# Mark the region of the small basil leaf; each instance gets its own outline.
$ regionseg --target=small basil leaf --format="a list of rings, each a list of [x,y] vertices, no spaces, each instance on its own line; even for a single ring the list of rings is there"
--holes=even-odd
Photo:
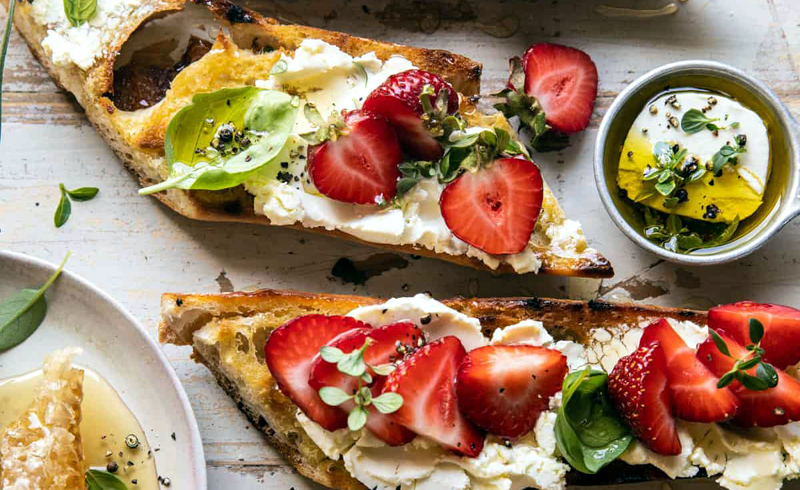
[[[403,405],[403,397],[397,393],[387,392],[376,398],[372,399],[372,403],[378,411],[384,414],[390,414],[395,412]]]
[[[764,333],[764,329],[763,325],[760,321],[755,318],[749,318],[749,334],[752,344],[758,344],[762,340]]]
[[[278,163],[275,159],[290,137],[299,109],[299,99],[282,92],[262,89],[254,87],[224,89],[211,93],[194,95],[191,103],[182,109],[173,117],[168,126],[165,139],[165,156],[170,168],[169,176],[164,182],[139,190],[141,196],[173,188],[186,189],[220,190],[235,187],[265,166]],[[232,122],[235,128],[242,130],[245,138],[250,140],[250,144],[241,146],[240,151],[223,153],[215,150],[212,145],[220,126]],[[254,124],[252,129],[245,124]]]
[[[718,333],[712,329],[709,329],[709,332],[715,345],[719,351],[723,354],[728,357],[732,357],[730,353],[729,349],[726,343]]]
[[[67,254],[60,265],[40,289],[23,289],[0,302],[0,351],[7,350],[21,343],[36,331],[46,316],[47,306],[44,294],[61,273],[70,254]]]
[[[756,370],[757,377],[761,380],[765,382],[768,388],[772,388],[777,386],[779,378],[777,373],[775,369],[771,364],[762,362],[758,366]]]
[[[699,132],[706,128],[711,123],[718,120],[718,118],[713,119],[706,117],[704,113],[696,108],[693,108],[685,112],[681,120],[681,129],[686,133],[691,134]]]
[[[99,189],[95,187],[83,187],[78,189],[70,190],[66,191],[69,197],[77,201],[88,201],[94,198],[99,193]]]
[[[357,406],[350,411],[348,418],[348,428],[352,431],[357,431],[364,427],[365,423],[366,424],[368,413],[366,409],[360,406]]]
[[[54,223],[55,227],[59,228],[67,222],[71,214],[71,202],[62,183],[60,186],[60,199],[54,215]]]
[[[77,27],[85,23],[95,15],[97,8],[97,0],[63,0],[64,11],[67,18],[72,26]]]
[[[87,490],[128,490],[124,482],[115,475],[109,472],[90,469],[86,473],[85,478],[86,480]]]
[[[352,397],[338,387],[326,386],[319,389],[319,396],[325,404],[332,406],[338,406],[352,398]]]

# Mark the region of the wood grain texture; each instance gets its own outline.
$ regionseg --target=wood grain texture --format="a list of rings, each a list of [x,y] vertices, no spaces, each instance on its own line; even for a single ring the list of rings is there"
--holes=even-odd
[[[160,294],[165,291],[201,292],[266,287],[390,297],[429,290],[436,296],[543,296],[588,299],[603,296],[675,306],[700,307],[747,298],[800,306],[800,252],[800,221],[790,224],[763,249],[735,264],[706,268],[688,268],[669,264],[641,251],[617,230],[599,201],[592,173],[592,148],[599,121],[616,94],[636,77],[661,64],[682,59],[705,58],[733,64],[766,81],[798,117],[800,113],[800,11],[795,0],[687,0],[675,16],[653,20],[605,19],[593,11],[601,3],[646,7],[661,6],[668,0],[508,0],[500,3],[471,0],[438,0],[421,9],[422,2],[391,0],[313,0],[306,2],[251,0],[248,6],[276,18],[402,43],[447,49],[484,63],[483,93],[491,93],[506,81],[506,60],[538,40],[577,45],[591,54],[600,71],[600,95],[589,131],[574,138],[572,147],[564,152],[536,157],[568,216],[581,220],[590,244],[607,255],[616,268],[616,278],[601,281],[529,276],[500,278],[433,260],[407,258],[409,267],[390,270],[357,287],[331,278],[331,268],[343,256],[357,261],[376,254],[376,249],[286,229],[194,222],[175,215],[152,199],[137,196],[137,184],[87,122],[77,105],[51,82],[16,34],[12,34],[3,97],[3,139],[0,145],[0,248],[29,253],[56,262],[69,250],[73,251],[69,266],[119,300],[156,334]],[[248,423],[203,367],[190,362],[187,348],[164,348],[188,393],[204,437],[210,489],[316,489],[294,473]],[[102,189],[95,201],[74,204],[70,223],[57,231],[51,223],[61,181],[69,187],[92,185]]]

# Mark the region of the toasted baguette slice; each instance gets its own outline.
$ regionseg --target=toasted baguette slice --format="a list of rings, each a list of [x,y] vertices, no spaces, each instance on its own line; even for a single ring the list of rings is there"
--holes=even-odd
[[[282,53],[292,53],[304,38],[316,38],[336,46],[353,57],[373,51],[382,61],[399,54],[421,69],[439,74],[453,85],[463,96],[461,110],[471,124],[511,129],[502,115],[485,116],[477,111],[468,96],[479,94],[482,65],[467,58],[444,51],[418,48],[371,40],[304,26],[285,25],[223,0],[195,0],[209,8],[221,24],[230,30],[230,36],[220,31],[213,48],[174,76],[164,98],[151,107],[134,111],[121,110],[114,102],[126,88],[114,87],[115,61],[123,46],[136,29],[148,21],[183,9],[187,0],[134,0],[114,3],[115,7],[103,10],[103,2],[112,3],[117,0],[98,0],[104,19],[95,19],[95,23],[105,22],[104,26],[80,27],[98,35],[102,46],[101,55],[94,59],[71,59],[69,37],[47,40],[49,26],[36,20],[58,18],[61,1],[41,0],[37,3],[18,2],[14,22],[33,53],[59,85],[72,93],[84,108],[89,119],[121,159],[136,174],[143,187],[159,183],[168,175],[168,167],[164,157],[164,141],[167,125],[176,112],[191,101],[193,95],[225,88],[249,85],[268,78],[272,67]],[[588,247],[580,229],[573,232],[577,245],[568,249],[560,248],[548,230],[564,222],[564,214],[546,184],[543,210],[534,232],[535,256],[541,273],[571,276],[608,277],[614,274],[609,262],[600,254]],[[268,218],[255,212],[253,196],[239,186],[221,191],[188,191],[173,189],[156,194],[159,200],[185,217],[208,221],[231,221],[271,224]],[[465,255],[452,255],[410,245],[376,245],[392,250],[434,257],[481,269],[489,269],[481,260]],[[306,227],[296,224],[290,226],[377,246],[339,231]],[[155,78],[144,76],[136,81],[143,93],[154,89]],[[513,267],[503,261],[495,271],[513,273]],[[9,0],[0,0],[7,6]]]
[[[262,290],[257,292],[213,295],[167,294],[162,296],[162,319],[159,329],[160,341],[167,343],[192,346],[194,359],[203,364],[213,373],[221,387],[231,396],[253,424],[264,432],[269,440],[301,474],[327,487],[344,490],[365,490],[364,486],[348,474],[342,462],[328,459],[306,434],[295,418],[296,406],[279,391],[264,361],[263,348],[271,331],[293,318],[312,313],[343,315],[360,306],[378,304],[384,301],[367,297],[313,294],[289,291]],[[602,302],[587,302],[530,298],[506,298],[502,299],[455,299],[443,301],[447,305],[471,317],[479,318],[487,336],[497,329],[528,319],[540,320],[555,339],[570,339],[582,343],[588,342],[590,333],[595,328],[638,324],[644,321],[662,317],[705,323],[705,312]],[[568,474],[568,483],[575,485],[598,485],[665,478],[661,471],[649,466],[631,466],[618,462],[597,475],[586,475],[573,471]]]
[[[81,490],[85,489],[83,448],[79,428],[82,416],[81,405],[83,397],[83,384],[84,372],[71,366],[72,357],[77,353],[76,349],[65,349],[49,355],[43,366],[43,379],[32,405],[19,419],[0,433],[0,488],[32,488],[52,490]]]

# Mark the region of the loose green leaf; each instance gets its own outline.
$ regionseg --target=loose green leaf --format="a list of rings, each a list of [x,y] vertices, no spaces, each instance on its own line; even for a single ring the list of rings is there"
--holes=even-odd
[[[365,423],[366,424],[368,413],[366,409],[360,406],[356,406],[349,414],[348,419],[348,426],[349,430],[353,431],[357,431],[364,427]]]
[[[286,60],[280,59],[274,64],[270,70],[270,75],[277,75],[286,72],[288,68],[288,64]]]
[[[404,400],[402,396],[396,393],[388,392],[372,399],[372,403],[378,411],[384,414],[391,414],[398,410],[402,405]]]
[[[293,128],[299,108],[299,99],[282,92],[249,87],[223,89],[212,93],[194,95],[190,104],[179,111],[170,121],[165,138],[165,156],[170,168],[169,176],[164,182],[139,190],[141,196],[173,188],[188,189],[219,190],[235,187],[266,166],[277,164],[276,157],[286,143]],[[221,126],[230,122],[250,140],[250,145],[231,144],[237,151],[221,152],[212,145]]]
[[[59,266],[40,289],[23,289],[0,302],[0,351],[5,351],[21,343],[35,332],[45,318],[47,310],[47,305],[44,295],[49,288],[60,274],[69,256],[68,252]]]
[[[756,369],[756,374],[758,378],[766,384],[768,388],[772,388],[777,386],[779,378],[775,369],[771,364],[762,362],[758,366]]]
[[[352,397],[338,387],[325,386],[320,389],[319,392],[320,397],[325,404],[332,406],[338,406],[354,397]]]
[[[58,229],[67,222],[71,214],[71,203],[67,194],[67,192],[63,184],[59,184],[60,192],[60,199],[54,215],[54,224]]]
[[[634,439],[611,403],[607,391],[607,374],[601,371],[587,369],[582,371],[570,373],[563,383],[562,405],[558,412],[555,427],[556,441],[560,452],[574,469],[592,475],[620,456]]]
[[[323,346],[320,350],[320,355],[325,362],[334,363],[338,363],[345,355],[341,350],[335,347],[327,346]]]
[[[728,346],[718,333],[712,329],[709,329],[709,332],[715,345],[719,351],[723,354],[728,357],[732,357],[729,350]]]
[[[753,344],[759,344],[763,337],[764,333],[764,329],[763,325],[760,321],[755,318],[749,318],[749,333],[750,339]]]
[[[384,364],[376,366],[371,366],[372,370],[378,375],[383,376],[387,376],[396,370],[396,366],[390,363],[386,363],[388,364]]]
[[[81,25],[91,19],[95,15],[97,8],[97,0],[63,0],[64,10],[67,18],[72,26],[76,27]]]
[[[701,111],[695,108],[693,108],[685,112],[681,120],[681,129],[685,132],[689,134],[697,133],[707,128],[709,124],[719,120],[719,118],[709,118]]]
[[[95,187],[82,187],[77,189],[71,190],[67,190],[66,192],[69,197],[77,201],[88,201],[94,198],[99,193],[99,189]]]
[[[3,76],[6,58],[10,37],[11,30],[13,26],[13,19],[17,1],[15,0],[10,0],[9,3],[7,21],[2,40],[2,45],[0,48],[0,141],[2,137],[2,98]]]
[[[111,473],[104,471],[90,469],[86,473],[85,479],[86,479],[87,490],[128,490],[124,482],[115,475]]]

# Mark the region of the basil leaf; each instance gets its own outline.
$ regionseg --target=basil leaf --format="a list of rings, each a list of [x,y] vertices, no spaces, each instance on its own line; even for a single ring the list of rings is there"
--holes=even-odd
[[[91,469],[86,472],[85,480],[86,479],[87,490],[128,490],[127,487],[123,481],[113,474],[105,471],[93,470]]]
[[[170,168],[169,176],[164,182],[139,190],[140,195],[146,195],[172,188],[189,189],[218,190],[235,187],[264,167],[273,163],[289,137],[294,125],[299,109],[299,99],[282,92],[262,89],[254,87],[242,87],[195,95],[191,104],[180,110],[170,121],[165,138],[165,155]],[[215,128],[231,121],[236,128],[244,128],[244,136],[253,142],[236,153],[230,152],[223,154],[212,149],[211,144],[217,132]],[[210,150],[198,153],[195,149]]]
[[[77,27],[85,23],[95,15],[97,8],[97,0],[63,0],[64,11],[67,18],[72,26]]]
[[[762,340],[764,333],[764,329],[763,325],[760,321],[755,318],[749,318],[749,333],[750,339],[753,344],[758,344]]]
[[[718,120],[718,118],[713,119],[706,117],[703,112],[695,108],[694,108],[687,111],[683,116],[681,120],[681,129],[686,133],[691,134],[699,132],[709,127],[710,123]]]
[[[94,198],[99,193],[99,189],[95,187],[83,187],[78,189],[70,190],[65,191],[69,197],[77,201],[88,201]]]
[[[68,252],[60,265],[40,289],[23,289],[0,302],[0,351],[4,351],[16,346],[32,335],[41,324],[46,316],[47,306],[44,294],[60,274],[69,256]]]
[[[71,214],[71,203],[68,197],[67,192],[63,184],[59,185],[61,196],[54,215],[54,224],[58,229],[67,222]]]
[[[9,42],[11,30],[13,26],[13,19],[17,0],[10,0],[8,6],[7,14],[8,13],[7,21],[2,41],[2,47],[0,47],[0,140],[2,136],[2,97],[3,75]]]
[[[584,473],[593,474],[620,456],[627,448],[633,439],[628,429],[620,419],[608,396],[607,387],[608,376],[605,372],[588,369],[568,375],[563,384],[562,405],[558,412],[555,427],[556,441],[560,452],[573,468]]]

